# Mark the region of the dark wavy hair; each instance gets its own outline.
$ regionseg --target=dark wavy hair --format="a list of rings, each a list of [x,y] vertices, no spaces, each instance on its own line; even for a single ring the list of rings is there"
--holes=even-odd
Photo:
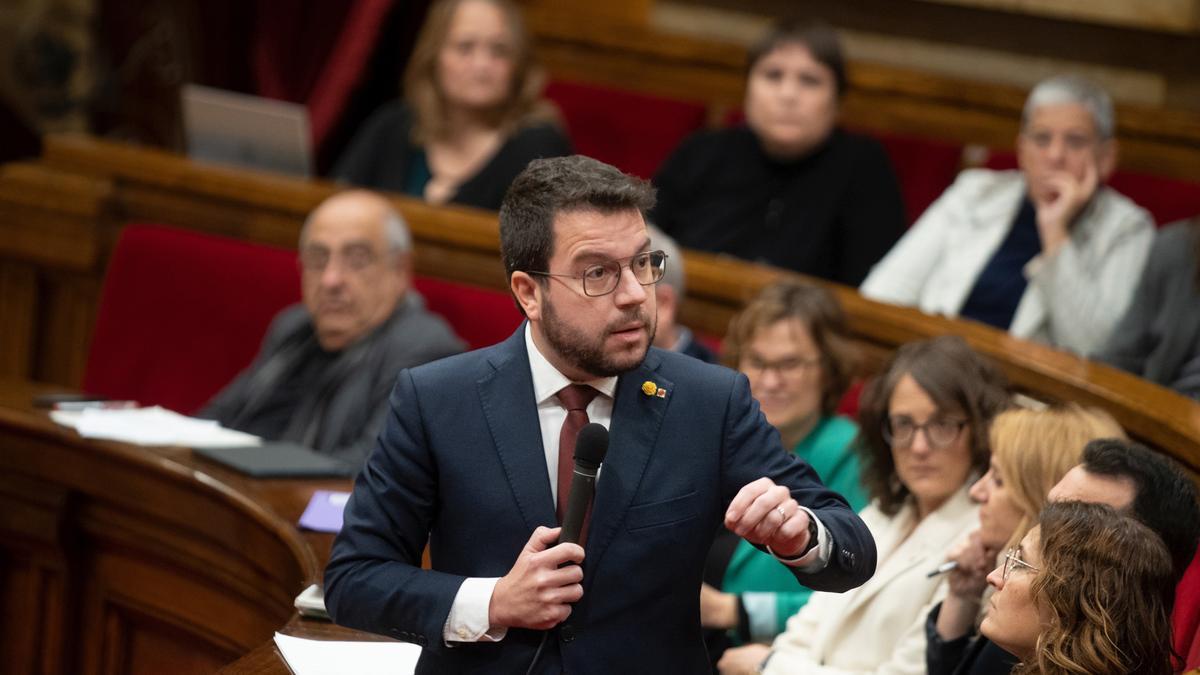
[[[1048,504],[1039,518],[1041,567],[1031,586],[1032,597],[1048,620],[1038,638],[1033,661],[1019,665],[1012,673],[1044,675],[1088,675],[1104,673],[1136,673],[1140,675],[1166,675],[1173,672],[1169,600],[1174,592],[1174,573],[1171,558],[1161,538],[1144,524],[1103,504],[1068,501]]]
[[[880,510],[889,516],[897,513],[910,495],[909,489],[898,480],[891,448],[883,435],[883,428],[889,416],[889,402],[896,385],[906,375],[910,375],[942,411],[962,414],[968,422],[973,469],[982,472],[990,459],[989,426],[993,417],[1010,406],[1010,398],[1005,377],[992,363],[972,350],[965,341],[956,336],[942,336],[936,338],[907,344],[898,349],[881,374],[871,380],[864,389],[859,406],[860,435],[856,445],[863,461],[862,479],[873,500],[878,500]]]

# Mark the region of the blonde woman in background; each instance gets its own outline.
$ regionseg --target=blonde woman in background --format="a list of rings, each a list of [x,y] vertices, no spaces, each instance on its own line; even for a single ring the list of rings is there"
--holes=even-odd
[[[437,204],[449,202],[497,210],[509,185],[533,158],[569,155],[571,146],[558,125],[555,108],[540,98],[545,79],[531,52],[531,44],[517,7],[507,0],[439,0],[430,9],[405,72],[403,98],[380,109],[363,125],[335,166],[330,177],[361,186],[409,194]]]
[[[1122,429],[1110,415],[1101,410],[1068,404],[1043,410],[1015,409],[1000,414],[993,422],[990,435],[992,454],[988,472],[971,487],[970,496],[980,504],[979,527],[967,540],[950,551],[946,559],[958,566],[947,575],[949,592],[945,600],[928,614],[926,626],[927,639],[926,658],[929,675],[1009,673],[1016,664],[1016,658],[975,633],[987,583],[987,574],[996,567],[998,555],[1019,543],[1036,523],[1051,488],[1071,469],[1080,463],[1085,444],[1097,438],[1126,438]]]

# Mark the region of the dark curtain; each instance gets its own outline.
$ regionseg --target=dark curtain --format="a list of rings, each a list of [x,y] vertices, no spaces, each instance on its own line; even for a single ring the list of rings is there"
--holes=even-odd
[[[96,25],[101,81],[92,106],[92,120],[95,133],[179,150],[183,148],[178,93],[181,84],[191,82],[308,105],[319,172],[324,173],[370,111],[398,94],[401,75],[429,0],[259,0],[255,2],[142,0],[102,0]]]

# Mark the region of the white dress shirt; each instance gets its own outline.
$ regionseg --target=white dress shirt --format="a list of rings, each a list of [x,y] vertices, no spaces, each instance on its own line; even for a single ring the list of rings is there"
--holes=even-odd
[[[577,383],[564,376],[545,358],[534,342],[531,331],[526,323],[525,341],[529,359],[547,469],[547,478],[556,504],[557,496],[559,438],[567,413],[556,398],[558,391],[571,384],[587,384],[600,392],[587,407],[589,422],[598,423],[607,428],[611,425],[614,396],[618,378],[610,377]],[[507,634],[507,628],[491,629],[488,618],[490,602],[498,578],[468,577],[459,588],[444,626],[443,637],[450,647],[455,642],[500,641]],[[788,565],[812,572],[824,568],[831,554],[832,542],[823,525],[809,509],[802,507],[818,527],[818,545],[805,556],[795,559],[776,558]]]

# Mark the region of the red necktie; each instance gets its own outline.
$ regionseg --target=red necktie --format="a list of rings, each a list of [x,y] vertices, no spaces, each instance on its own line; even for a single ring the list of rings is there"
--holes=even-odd
[[[557,517],[560,524],[565,515],[566,507],[574,469],[574,452],[577,434],[589,421],[586,408],[599,392],[589,385],[572,385],[565,387],[556,394],[560,404],[568,411],[560,432],[557,479]],[[587,532],[587,521],[590,517],[590,508],[580,535],[580,544],[584,542]]]

